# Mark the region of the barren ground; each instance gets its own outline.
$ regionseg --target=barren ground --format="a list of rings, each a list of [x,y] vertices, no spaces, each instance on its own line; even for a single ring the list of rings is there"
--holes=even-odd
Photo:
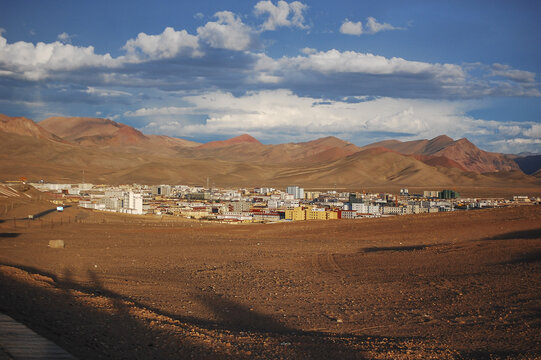
[[[382,359],[541,358],[541,207],[537,206],[374,219],[303,222],[269,225],[221,225],[178,220],[172,221],[92,212],[73,208],[32,221],[11,220],[33,209],[22,207],[11,209],[6,204],[0,226],[0,310],[26,324],[82,359],[109,358],[351,358]],[[66,249],[47,248],[49,239],[65,240]]]

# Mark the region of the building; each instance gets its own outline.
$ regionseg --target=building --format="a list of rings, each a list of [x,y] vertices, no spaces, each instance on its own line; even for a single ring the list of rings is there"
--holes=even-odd
[[[251,208],[251,204],[250,202],[242,201],[238,201],[236,202],[232,202],[229,204],[232,212],[249,212]]]
[[[280,216],[279,214],[274,212],[275,213],[254,213],[253,215],[253,219],[254,221],[273,222],[280,221]]]
[[[154,195],[158,195],[166,197],[171,195],[171,186],[169,185],[161,185],[157,186],[154,186],[152,189],[152,194]]]
[[[440,199],[454,199],[459,197],[459,193],[452,190],[442,190],[440,193]]]
[[[321,208],[308,208],[304,210],[305,212],[305,219],[308,220],[326,220],[327,218],[326,212],[325,209]]]
[[[305,220],[306,218],[306,214],[304,210],[300,207],[296,207],[292,208],[289,208],[285,210],[285,219],[288,220],[298,221],[299,220]]]
[[[380,214],[380,206],[378,205],[372,205],[364,203],[352,203],[347,206],[348,210],[352,210],[362,214],[371,214],[373,215]]]
[[[424,191],[423,193],[423,197],[426,198],[438,198],[440,197],[440,193],[439,191],[431,190],[429,191]]]
[[[304,189],[297,186],[291,186],[287,187],[287,193],[294,196],[295,199],[304,199]]]
[[[336,211],[325,211],[326,216],[326,220],[331,220],[338,219],[338,214],[340,214]]]
[[[357,217],[357,212],[352,210],[340,210],[338,214],[338,218],[343,219],[356,219]]]
[[[142,194],[137,194],[132,191],[124,193],[121,212],[132,214],[137,214],[139,215],[144,214],[143,209],[143,199]]]
[[[305,192],[305,198],[308,200],[312,200],[316,199],[320,196],[320,192],[316,192],[310,191],[309,192]]]

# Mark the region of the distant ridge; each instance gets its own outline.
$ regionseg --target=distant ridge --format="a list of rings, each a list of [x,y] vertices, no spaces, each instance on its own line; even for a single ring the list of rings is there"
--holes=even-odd
[[[451,138],[445,135],[441,135],[430,140],[418,140],[403,142],[396,140],[388,140],[371,144],[363,148],[378,147],[382,146],[400,153],[410,155],[419,155],[430,156],[427,158],[419,157],[418,159],[428,164],[455,167],[464,170],[479,173],[520,170],[518,166],[513,159],[503,154],[487,152],[478,148],[467,139],[463,138],[455,141]],[[437,161],[433,156],[439,158]]]
[[[23,117],[10,117],[6,115],[0,114],[0,131],[24,136],[28,136],[36,138],[48,139],[58,141],[62,141],[62,139],[54,134],[48,131],[30,119]]]
[[[130,126],[107,119],[99,118],[73,117],[51,117],[40,122],[39,125],[60,137],[68,141],[85,146],[112,146],[117,147],[128,146],[143,147],[162,146],[166,147],[179,146],[197,146],[197,143],[182,139],[167,137],[168,136],[145,135],[138,130]]]
[[[38,124],[29,119],[0,116],[0,143],[2,147],[0,154],[0,180],[16,179],[22,176],[35,181],[41,180],[53,182],[80,182],[83,170],[87,181],[98,183],[140,183],[147,184],[168,183],[203,184],[209,176],[217,186],[286,186],[292,184],[314,187],[334,185],[345,187],[374,186],[429,186],[438,188],[455,184],[474,186],[541,186],[541,178],[526,175],[520,171],[489,173],[472,172],[470,167],[464,166],[465,160],[475,160],[471,165],[481,166],[491,156],[506,160],[503,155],[483,152],[465,138],[455,141],[446,136],[406,143],[394,140],[373,144],[364,148],[332,136],[305,142],[266,145],[247,134],[222,141],[203,144],[166,136],[146,135],[130,126],[106,119],[90,118],[50,118]],[[421,153],[403,154],[396,150]],[[466,158],[455,160],[457,154]]]
[[[213,141],[199,146],[200,149],[217,148],[226,147],[237,144],[253,144],[262,145],[258,140],[251,136],[247,134],[242,134],[242,135],[225,140],[219,141]]]
[[[523,172],[527,174],[534,174],[540,170],[541,168],[541,155],[533,155],[529,156],[521,157],[513,159],[515,160],[515,161]]]

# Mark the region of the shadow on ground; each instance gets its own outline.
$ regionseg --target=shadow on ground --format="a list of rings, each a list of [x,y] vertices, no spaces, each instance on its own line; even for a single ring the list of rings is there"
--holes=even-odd
[[[0,238],[14,238],[19,236],[21,234],[19,233],[0,233]]]
[[[541,228],[536,228],[538,229],[534,229],[521,231],[510,232],[498,235],[491,237],[484,238],[483,240],[500,240],[523,239],[541,239]]]
[[[367,352],[401,352],[408,348],[404,343],[415,338],[386,338],[348,334],[337,334],[313,331],[303,331],[286,326],[271,316],[254,311],[250,307],[213,292],[195,291],[194,300],[205,306],[216,315],[218,321],[174,315],[142,304],[105,288],[97,274],[89,270],[87,274],[91,285],[81,285],[73,280],[73,275],[69,269],[65,270],[62,278],[30,267],[19,267],[12,264],[0,264],[34,274],[37,281],[27,282],[0,271],[0,282],[3,290],[0,294],[0,309],[21,322],[26,323],[38,332],[54,341],[81,359],[108,358],[141,358],[172,359],[192,357],[199,358],[271,358],[326,359],[330,358],[353,359],[364,359]],[[44,280],[49,286],[39,286]]]
[[[363,248],[362,251],[366,253],[376,252],[395,251],[408,251],[423,250],[429,247],[428,245],[413,245],[411,246],[402,246],[380,247],[373,247]]]

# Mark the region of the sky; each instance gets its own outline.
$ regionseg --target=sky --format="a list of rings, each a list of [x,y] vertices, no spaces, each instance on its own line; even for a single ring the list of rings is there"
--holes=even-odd
[[[435,137],[444,133],[455,139],[466,137],[484,150],[508,153],[532,152],[541,153],[541,88],[538,76],[541,72],[541,2],[536,0],[376,1],[347,0],[323,1],[139,1],[0,0],[0,113],[12,116],[25,116],[37,121],[53,116],[103,117],[133,126],[147,134],[163,134],[202,142],[224,139],[247,133],[264,143],[301,142],[328,136],[336,136],[360,146],[377,141],[392,138],[404,141]]]

